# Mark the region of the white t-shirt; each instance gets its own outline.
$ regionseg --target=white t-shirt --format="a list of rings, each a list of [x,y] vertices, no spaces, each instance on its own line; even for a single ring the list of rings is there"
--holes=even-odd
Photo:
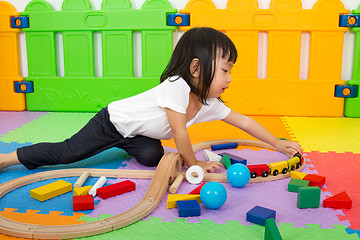
[[[190,87],[183,78],[173,77],[166,80],[157,86],[147,91],[131,97],[113,102],[109,104],[108,108],[110,120],[122,136],[131,138],[137,135],[141,135],[156,139],[171,139],[173,136],[166,114],[165,108],[171,109],[177,112],[185,114],[189,101]],[[216,98],[212,98],[207,101],[209,105],[203,105],[194,118],[187,122],[186,128],[193,124],[207,121],[220,120],[228,116],[231,110]]]

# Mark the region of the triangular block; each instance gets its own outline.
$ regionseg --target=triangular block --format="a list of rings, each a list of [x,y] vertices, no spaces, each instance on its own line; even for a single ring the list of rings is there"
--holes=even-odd
[[[295,171],[291,171],[290,173],[290,177],[293,179],[300,179],[300,180],[304,179],[304,177],[308,174],[306,173]]]
[[[267,218],[265,222],[265,233],[264,240],[282,240],[282,238],[280,234],[279,230],[275,222],[274,218]]]
[[[91,186],[87,186],[75,188],[73,190],[73,195],[76,196],[88,195],[89,190],[93,187],[90,185]]]
[[[222,158],[221,156],[210,151],[205,149],[204,152],[205,156],[208,162],[209,161],[216,161],[220,162]]]
[[[188,193],[191,194],[200,194],[201,189],[205,184],[205,182],[203,182],[203,183],[194,189],[190,192]]]
[[[177,206],[177,201],[192,200],[196,200],[200,203],[201,203],[200,196],[200,194],[170,194],[168,195],[167,204],[167,209],[176,208]]]
[[[323,207],[332,208],[351,208],[352,206],[352,201],[348,195],[345,191],[342,192],[337,194],[324,200],[323,203]]]

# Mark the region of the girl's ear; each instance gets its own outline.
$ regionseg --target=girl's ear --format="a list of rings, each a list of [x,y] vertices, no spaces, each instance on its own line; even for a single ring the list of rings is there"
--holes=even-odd
[[[200,69],[199,60],[198,58],[194,58],[191,62],[190,67],[190,72],[194,78],[198,78],[200,74]]]

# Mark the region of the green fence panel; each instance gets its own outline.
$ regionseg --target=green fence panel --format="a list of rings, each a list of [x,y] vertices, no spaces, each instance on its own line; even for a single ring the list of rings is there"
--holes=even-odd
[[[130,0],[103,0],[102,10],[92,10],[90,0],[64,0],[61,11],[54,11],[48,2],[42,0],[32,0],[21,15],[29,17],[30,27],[21,30],[25,32],[27,39],[29,70],[29,75],[25,80],[34,82],[34,92],[27,94],[28,109],[35,111],[76,111],[95,112],[115,100],[122,99],[143,92],[159,84],[159,78],[171,56],[173,40],[172,36],[175,26],[167,26],[166,21],[167,14],[177,12],[167,0],[147,0],[141,9],[132,9]],[[142,38],[142,70],[141,77],[134,77],[133,36],[133,31],[140,31]],[[95,76],[94,43],[94,32],[101,32],[102,67],[103,77]],[[64,77],[57,76],[56,47],[57,43],[55,37],[56,32],[62,32],[64,53]]]
[[[360,27],[354,27],[350,29],[355,33],[354,59],[353,72],[353,76],[351,80],[347,81],[348,85],[358,86],[358,94],[356,98],[345,98],[345,106],[344,115],[347,117],[360,117]],[[360,15],[360,4],[358,8],[358,9],[352,11],[353,14]]]

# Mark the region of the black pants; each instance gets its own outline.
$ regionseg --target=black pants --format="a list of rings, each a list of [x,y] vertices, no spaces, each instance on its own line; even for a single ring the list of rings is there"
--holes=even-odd
[[[134,157],[137,161],[146,166],[156,166],[159,162],[164,153],[160,140],[150,138],[143,136],[136,136],[132,138],[124,138],[116,129],[110,121],[107,108],[103,108],[77,133],[70,138],[58,143],[40,143],[33,145],[20,148],[17,151],[17,155],[21,163],[28,169],[34,169],[41,166],[47,165],[64,164],[76,162],[92,156],[103,151],[113,147],[123,148],[128,154]]]

